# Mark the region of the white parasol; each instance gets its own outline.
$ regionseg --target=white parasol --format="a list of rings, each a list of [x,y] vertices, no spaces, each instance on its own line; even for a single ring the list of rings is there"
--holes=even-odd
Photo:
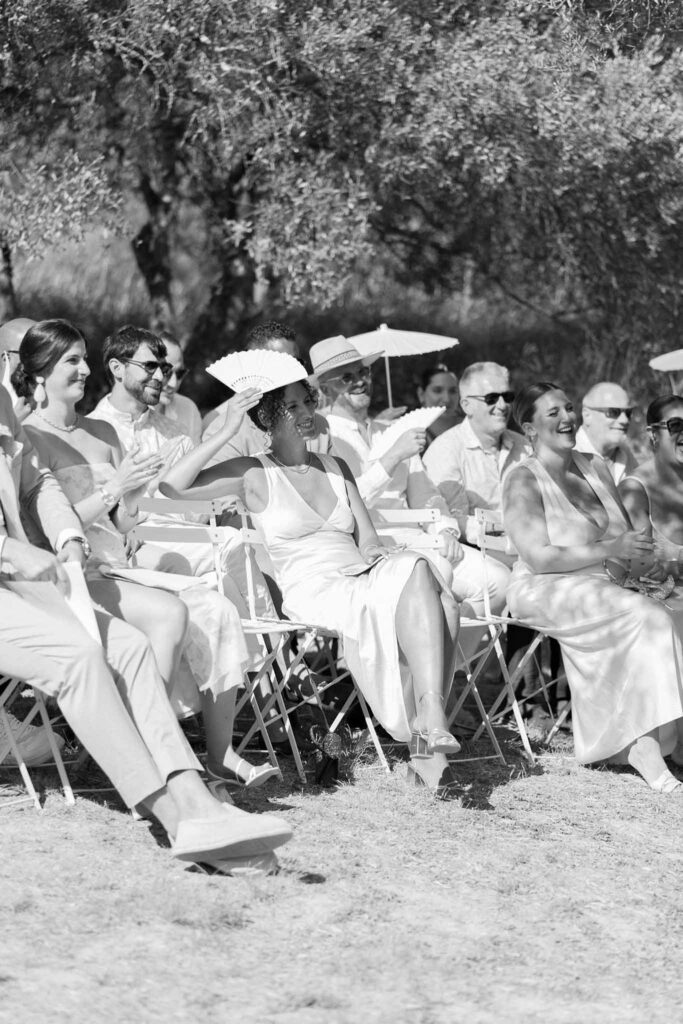
[[[389,358],[413,355],[420,355],[451,348],[459,344],[457,339],[439,335],[390,328],[387,324],[381,324],[378,329],[347,339],[364,355],[379,351],[384,352],[385,368],[389,406],[393,407],[389,362]]]
[[[654,358],[649,361],[649,366],[656,371],[663,372],[668,374],[672,392],[676,392],[676,380],[673,374],[683,372],[683,349],[679,349],[671,352],[665,353]]]

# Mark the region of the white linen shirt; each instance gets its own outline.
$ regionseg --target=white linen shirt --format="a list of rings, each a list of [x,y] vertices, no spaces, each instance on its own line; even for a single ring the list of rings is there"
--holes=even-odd
[[[371,446],[374,437],[390,426],[369,419],[362,423],[329,412],[327,416],[329,424],[333,454],[343,459],[348,465],[356,480],[360,496],[372,514],[373,509],[437,508],[442,514],[442,519],[435,525],[437,532],[446,529],[459,533],[457,523],[450,515],[446,504],[427,474],[421,458],[416,455],[400,463],[390,476],[381,462],[371,458]]]
[[[502,433],[500,447],[495,450],[485,450],[467,420],[461,423],[446,431],[434,440],[425,453],[423,460],[427,473],[442,495],[452,515],[466,520],[465,540],[474,545],[478,544],[479,528],[473,514],[476,507],[498,511],[502,510],[501,481],[506,469],[530,453],[530,448],[522,435],[507,429]]]
[[[617,449],[613,457],[601,455],[594,446],[583,426],[577,431],[575,442],[575,449],[580,452],[590,454],[600,458],[609,471],[616,486],[624,476],[631,473],[636,467],[637,461],[629,446],[625,443]]]

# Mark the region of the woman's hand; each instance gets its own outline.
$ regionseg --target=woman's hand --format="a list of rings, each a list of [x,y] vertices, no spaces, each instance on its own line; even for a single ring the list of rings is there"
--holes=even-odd
[[[256,388],[250,388],[242,392],[236,394],[227,402],[225,416],[219,432],[224,437],[231,438],[239,429],[248,410],[256,406],[263,396],[263,392]]]
[[[144,487],[159,474],[164,464],[163,456],[159,452],[146,455],[141,455],[138,447],[126,454],[112,478],[107,488],[120,496]]]
[[[457,565],[464,557],[464,552],[457,538],[453,532],[449,530],[445,530],[438,535],[442,545],[440,553],[444,557],[453,565]]]
[[[375,542],[371,541],[362,546],[361,555],[366,562],[370,563],[379,558],[385,558],[394,551],[400,550],[399,546],[393,545],[389,548],[380,541]]]
[[[606,551],[605,557],[629,560],[652,561],[654,556],[654,542],[646,529],[640,530],[628,530],[604,544]]]
[[[658,536],[654,543],[654,555],[657,562],[666,566],[673,563],[673,571],[678,572],[679,558],[683,552],[683,547],[669,541],[662,537]]]

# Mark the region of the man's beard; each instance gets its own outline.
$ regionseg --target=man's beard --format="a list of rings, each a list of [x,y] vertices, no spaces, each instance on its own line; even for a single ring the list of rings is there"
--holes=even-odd
[[[154,407],[159,404],[160,396],[160,392],[155,389],[149,389],[147,382],[132,381],[127,384],[126,389],[129,394],[139,402],[148,407]]]

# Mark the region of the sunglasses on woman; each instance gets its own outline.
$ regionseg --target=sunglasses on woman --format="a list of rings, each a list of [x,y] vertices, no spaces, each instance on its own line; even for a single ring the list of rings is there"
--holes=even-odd
[[[481,395],[468,395],[467,398],[472,398],[483,401],[487,406],[491,407],[496,405],[498,401],[502,398],[505,404],[511,404],[513,401],[516,394],[512,391],[505,391],[503,392],[492,392]]]
[[[671,437],[676,437],[683,433],[683,417],[673,417],[667,420],[658,423],[650,424],[649,429],[654,429],[665,428]]]
[[[630,422],[634,412],[634,407],[595,407],[587,405],[583,407],[594,411],[598,411],[604,414],[609,420],[617,420],[623,413]]]

